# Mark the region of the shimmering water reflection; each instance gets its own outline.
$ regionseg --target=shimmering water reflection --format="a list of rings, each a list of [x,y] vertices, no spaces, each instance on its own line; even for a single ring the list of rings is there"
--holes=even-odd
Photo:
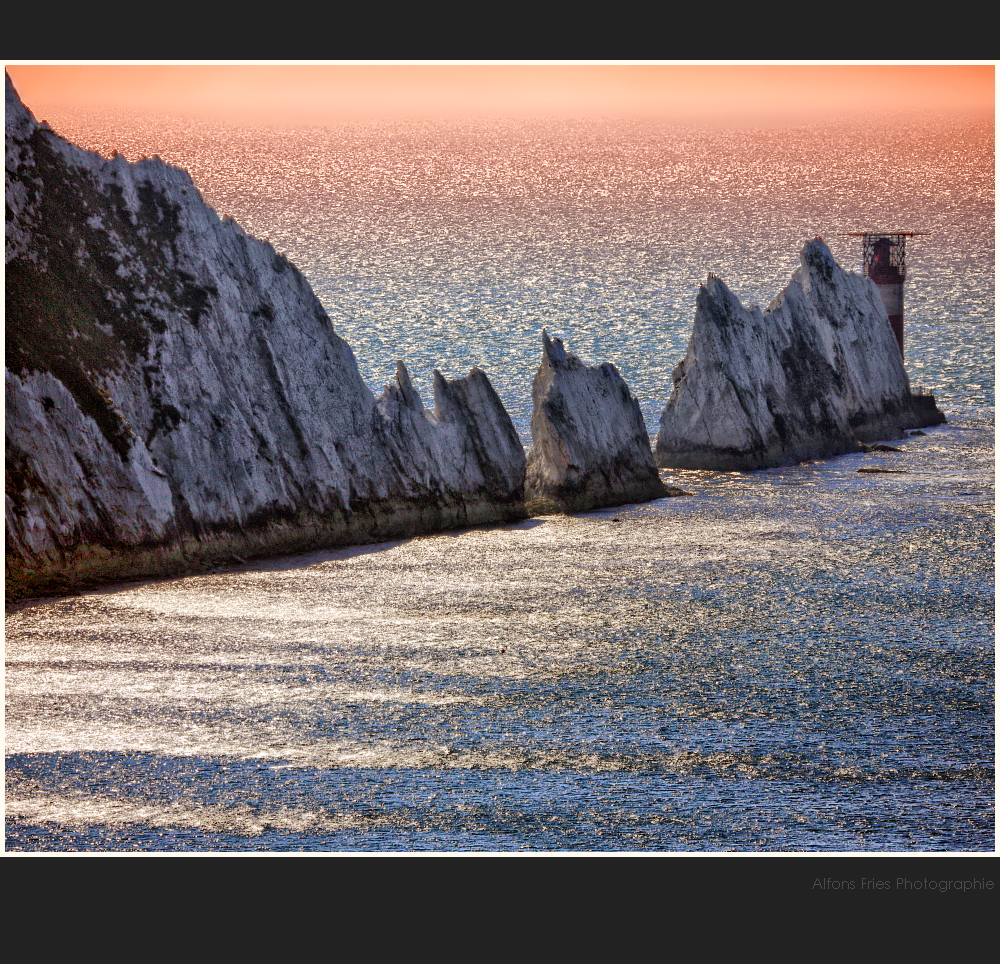
[[[156,155],[187,168],[211,205],[287,253],[305,274],[376,393],[403,359],[426,403],[435,366],[450,378],[483,367],[528,446],[532,384],[543,326],[589,363],[614,362],[636,396],[653,435],[690,333],[698,284],[715,271],[745,303],[765,306],[787,284],[803,242],[821,233],[845,269],[859,268],[851,230],[923,231],[908,253],[906,363],[913,382],[933,390],[950,423],[885,452],[748,475],[680,472],[671,480],[693,495],[595,514],[421,538],[23,606],[7,614],[7,847],[28,850],[992,850],[993,842],[994,127],[987,121],[881,115],[858,122],[783,130],[714,130],[625,122],[346,125],[327,129],[247,129],[130,115],[48,116],[56,130],[103,154]]]
[[[193,578],[134,585],[19,608],[7,617],[7,842],[12,849],[563,850],[983,850],[993,848],[992,674],[993,644],[992,493],[986,461],[951,479],[930,470],[933,453],[987,431],[948,427],[909,442],[895,464],[913,470],[901,475],[859,475],[865,455],[758,474],[676,473],[692,496],[574,517],[556,517],[254,564]]]

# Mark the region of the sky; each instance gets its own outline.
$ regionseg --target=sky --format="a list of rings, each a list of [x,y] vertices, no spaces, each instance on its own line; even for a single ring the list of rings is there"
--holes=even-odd
[[[711,124],[778,124],[820,121],[847,114],[877,110],[935,109],[995,115],[995,65],[981,62],[911,63],[679,63],[675,62],[551,63],[354,63],[342,62],[246,63],[13,63],[4,64],[24,103],[42,120],[46,109],[130,109],[221,121],[285,125],[333,123],[346,120],[480,116],[633,116]]]

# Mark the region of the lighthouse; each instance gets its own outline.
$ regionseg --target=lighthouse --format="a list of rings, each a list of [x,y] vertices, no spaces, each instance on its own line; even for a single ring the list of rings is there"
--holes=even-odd
[[[905,249],[906,239],[917,236],[916,232],[859,232],[843,236],[862,238],[862,251],[863,273],[875,281],[902,354],[904,349],[904,300],[903,291],[906,274]]]

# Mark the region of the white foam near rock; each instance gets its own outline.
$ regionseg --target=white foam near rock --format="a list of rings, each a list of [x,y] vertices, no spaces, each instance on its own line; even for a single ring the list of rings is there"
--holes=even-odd
[[[650,501],[667,495],[653,460],[650,441],[639,405],[615,367],[608,362],[591,368],[566,349],[558,338],[550,339],[543,330],[541,363],[533,381],[532,447],[527,460],[526,497],[534,511],[553,510],[577,512],[595,508]]]
[[[875,283],[863,276],[843,271],[820,238],[804,245],[800,263],[789,284],[765,310],[744,308],[720,278],[711,275],[698,292],[695,320],[686,356],[673,373],[673,392],[661,416],[655,452],[657,466],[689,469],[752,470],[860,451],[860,443],[899,436],[902,430],[944,422],[931,397],[912,395],[899,349]]]

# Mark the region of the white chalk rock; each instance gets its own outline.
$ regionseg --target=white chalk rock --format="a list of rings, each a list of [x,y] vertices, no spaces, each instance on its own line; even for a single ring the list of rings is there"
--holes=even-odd
[[[488,521],[502,505],[515,515],[522,512],[525,466],[524,448],[503,406],[482,369],[474,368],[467,377],[451,380],[434,371],[434,413],[427,412],[411,383],[405,365],[398,361],[395,383],[387,387],[377,403],[376,438],[394,470],[382,473],[382,478],[392,480],[399,488],[395,496],[425,504],[436,501],[443,505],[465,505],[467,522]]]
[[[569,512],[648,501],[666,496],[668,492],[661,482],[653,458],[649,437],[639,406],[617,369],[608,362],[591,368],[567,350],[558,338],[550,339],[543,330],[541,363],[533,381],[532,447],[527,462],[526,497],[530,507],[538,511],[546,508]]]
[[[686,356],[673,373],[673,392],[662,413],[655,451],[657,466],[673,468],[732,470],[753,470],[859,451],[859,443],[900,436],[901,430],[944,422],[931,397],[912,395],[900,352],[875,283],[863,276],[842,271],[821,239],[806,243],[790,283],[765,310],[745,308],[720,279],[711,275],[699,291],[693,329]]]
[[[187,173],[153,159],[130,164],[118,155],[109,160],[71,145],[33,118],[6,79],[7,204],[6,281],[6,452],[7,586],[16,595],[79,581],[190,569],[227,558],[371,541],[451,526],[523,517],[524,453],[512,424],[482,371],[450,383],[437,375],[435,415],[425,414],[401,367],[398,385],[377,401],[363,381],[350,347],[337,334],[304,277],[286,258],[207,206]]]

